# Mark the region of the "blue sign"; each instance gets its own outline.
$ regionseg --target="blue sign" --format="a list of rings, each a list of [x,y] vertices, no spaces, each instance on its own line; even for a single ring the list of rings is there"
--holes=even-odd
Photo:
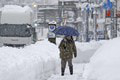
[[[49,30],[52,31],[56,30],[55,29],[55,26],[51,25],[53,26],[49,26]]]
[[[112,9],[113,5],[111,1],[110,3],[110,0],[107,0],[107,3],[104,3],[103,8],[106,8],[104,9],[108,10]]]
[[[87,5],[86,8],[87,12],[91,11],[90,10],[89,5]]]

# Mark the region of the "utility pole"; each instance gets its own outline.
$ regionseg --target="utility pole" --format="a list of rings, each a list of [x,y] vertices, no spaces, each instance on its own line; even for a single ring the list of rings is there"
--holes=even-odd
[[[89,12],[86,11],[85,14],[86,12],[86,16],[85,20],[86,18],[85,23],[86,27],[85,25],[86,28],[85,29],[85,41],[88,42],[88,32],[89,26],[88,28],[89,24],[89,20],[88,22],[89,18]]]
[[[113,29],[114,25],[114,16],[113,18],[114,14],[114,11],[112,7],[111,12],[111,22],[110,33],[111,31],[110,36],[111,34],[110,39],[114,38],[113,37],[113,31],[114,27]]]
[[[87,22],[86,17],[87,17],[86,8],[82,11],[82,15],[83,23],[82,21],[83,25],[83,36],[82,34],[83,38],[83,41],[86,42],[86,35],[87,37],[86,30],[87,27],[86,22]]]
[[[117,25],[117,0],[115,0],[116,10],[115,16],[116,18],[116,22],[115,26],[116,32],[115,33],[115,37],[117,37],[117,28],[118,30]]]
[[[113,6],[111,10],[111,39],[117,37],[117,17],[115,12],[118,12],[117,11],[117,4],[117,0],[116,1],[116,2],[113,2]],[[115,11],[115,10],[116,10],[116,11]]]
[[[94,9],[93,16],[93,20],[94,32],[93,30],[94,34],[94,40],[97,41],[97,27],[96,29],[97,20],[96,16],[97,14],[97,10],[95,6]]]
[[[89,10],[86,10],[86,42],[88,42],[88,35],[89,35],[88,32],[89,31]],[[88,3],[90,2],[87,0]],[[88,5],[90,5],[88,4]],[[89,6],[88,6],[89,7]]]
[[[112,14],[111,18],[112,16],[112,24],[113,22],[112,27],[113,25],[112,32],[112,38],[116,38],[117,36],[117,15],[116,17],[117,11],[117,0],[115,0],[113,3]]]
[[[96,28],[97,22],[97,8],[98,7],[94,6],[93,19],[93,23],[94,29],[93,34],[94,32],[94,40],[97,41],[97,26]],[[97,4],[97,1],[93,2],[96,4]]]
[[[61,15],[62,19],[61,26],[64,26],[64,21],[63,23],[64,17],[64,0],[62,0],[62,5],[61,3],[62,7],[61,9],[62,11]]]
[[[83,25],[84,26],[83,29],[83,40],[84,42],[88,42],[88,31],[89,27],[88,29],[89,23],[88,19],[89,21],[89,11],[86,9],[89,8],[89,4],[87,4],[85,8],[84,6],[84,10],[82,12]],[[87,2],[84,2],[85,4],[89,2],[88,1],[88,0],[87,1]]]

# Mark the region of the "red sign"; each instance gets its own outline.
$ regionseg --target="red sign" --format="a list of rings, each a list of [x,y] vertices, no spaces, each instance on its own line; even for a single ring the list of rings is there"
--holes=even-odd
[[[108,10],[106,12],[106,17],[110,17],[111,16],[111,12],[112,11]]]

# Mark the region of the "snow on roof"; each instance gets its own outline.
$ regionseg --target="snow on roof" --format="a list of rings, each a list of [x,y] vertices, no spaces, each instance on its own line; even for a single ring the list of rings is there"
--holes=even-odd
[[[3,12],[19,12],[32,11],[32,9],[31,8],[27,6],[23,7],[16,5],[5,5],[2,9]]]
[[[24,10],[28,10],[32,12],[34,11],[28,6],[24,6],[24,8],[23,6]]]
[[[7,5],[3,7],[1,11],[2,15],[1,13],[1,24],[6,24],[4,23],[13,24],[31,24],[32,22],[32,13],[33,13],[31,8],[27,6],[23,7],[15,5]]]

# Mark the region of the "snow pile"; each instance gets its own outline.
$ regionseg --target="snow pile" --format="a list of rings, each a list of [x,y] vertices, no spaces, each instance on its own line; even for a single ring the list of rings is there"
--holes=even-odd
[[[0,80],[44,80],[48,78],[48,76],[49,76],[55,72],[57,65],[58,62],[56,61],[59,61],[59,51],[56,45],[55,45],[51,43],[50,44],[47,40],[45,41],[37,42],[36,44],[29,46],[28,46],[24,48],[16,49],[18,48],[4,47],[0,48]]]
[[[86,79],[89,80],[120,80],[120,69],[119,71],[120,65],[120,38],[116,38],[116,39],[111,40],[107,42],[99,49],[97,51],[93,57],[91,58],[90,62],[86,67],[85,74],[84,72],[84,77],[88,78]]]
[[[81,63],[87,63],[91,60],[90,59],[98,48],[106,42],[107,41],[101,41],[95,42],[97,41],[92,41],[88,43],[84,42],[86,43],[81,42],[83,43],[77,42],[76,41],[77,53],[77,58],[74,59],[74,62]]]
[[[9,11],[10,12],[16,12],[14,11],[20,12],[24,12],[26,8],[26,6],[24,10],[24,7],[19,6],[15,5],[5,5],[2,9],[7,12]]]
[[[32,23],[33,13],[31,8],[27,6],[23,7],[15,5],[8,5],[4,6],[1,10],[1,24],[6,24],[4,23],[13,24],[31,24]]]

